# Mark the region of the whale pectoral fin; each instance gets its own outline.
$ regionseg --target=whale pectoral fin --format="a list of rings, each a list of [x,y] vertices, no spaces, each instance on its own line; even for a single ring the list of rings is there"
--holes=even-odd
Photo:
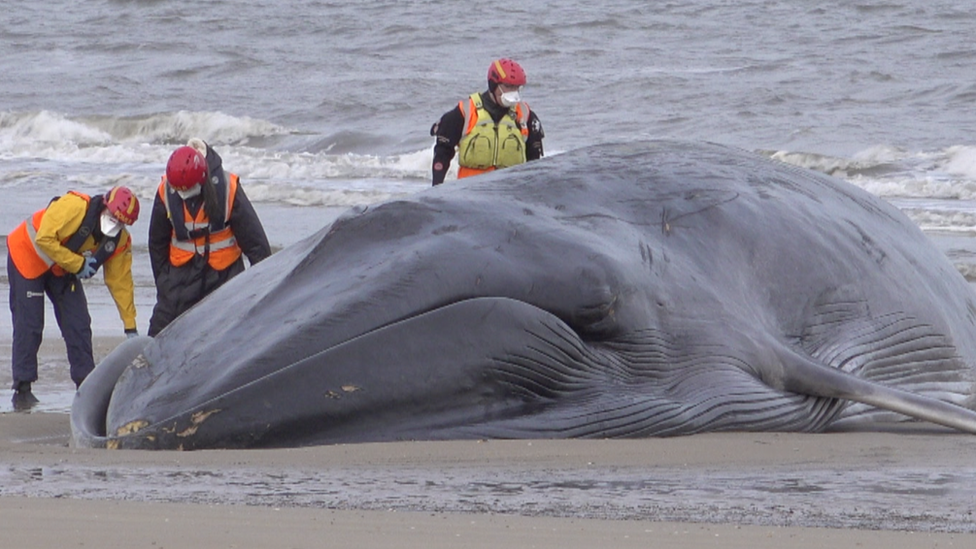
[[[976,435],[976,412],[951,403],[887,386],[877,382],[860,378],[855,375],[813,360],[799,353],[784,349],[788,355],[781,358],[782,370],[781,389],[799,394],[852,401],[899,413],[918,419],[946,426]]]
[[[971,432],[976,428],[976,413],[949,401],[964,402],[971,391],[973,382],[971,369],[960,356],[946,330],[907,313],[896,311],[880,313],[871,308],[861,286],[849,285],[824,291],[814,299],[800,317],[803,321],[789,341],[770,345],[780,349],[778,361],[784,369],[770,378],[781,376],[782,388],[796,393],[842,399],[858,404],[847,406],[835,423],[863,421],[871,416],[884,414],[878,410],[898,413]]]
[[[866,301],[855,296],[856,290],[845,288],[822,293],[803,316],[805,323],[796,338],[795,346],[817,362],[855,374],[862,379],[878,381],[911,392],[926,393],[935,390],[961,402],[967,398],[972,388],[972,368],[962,360],[945,327],[939,328],[914,316],[901,312],[873,314]]]

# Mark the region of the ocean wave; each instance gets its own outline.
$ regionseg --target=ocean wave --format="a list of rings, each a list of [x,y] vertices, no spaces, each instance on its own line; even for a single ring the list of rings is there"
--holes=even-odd
[[[976,180],[976,147],[970,146],[954,146],[946,150],[946,158],[943,165],[944,169],[947,173],[964,177],[968,179],[972,179]]]
[[[362,203],[363,198],[395,196],[428,180],[432,153],[428,148],[397,154],[367,154],[372,138],[367,133],[342,131],[326,136],[302,133],[262,120],[227,115],[219,112],[180,112],[130,117],[89,116],[73,117],[50,111],[0,114],[0,188],[46,185],[54,187],[69,183],[86,190],[116,185],[128,185],[141,194],[151,196],[172,150],[192,137],[203,137],[223,158],[225,168],[241,176],[245,181],[264,184],[277,189],[276,193],[259,193],[257,199],[307,205],[346,205]],[[345,190],[314,188],[335,183]]]
[[[899,159],[904,157],[904,152],[888,146],[877,146],[860,153],[852,158],[846,158],[806,152],[778,151],[767,153],[771,158],[786,163],[810,169],[842,178],[858,175],[878,175],[903,171],[898,164]]]
[[[976,264],[966,263],[960,263],[956,262],[958,263],[954,263],[954,267],[959,271],[968,282],[972,283],[976,282]]]
[[[0,113],[0,152],[21,149],[28,145],[49,143],[66,144],[82,147],[134,142],[140,143],[172,145],[182,143],[193,137],[204,136],[209,143],[242,145],[247,144],[250,139],[295,134],[295,131],[264,120],[233,116],[220,112],[199,112],[183,111],[126,117],[93,115],[80,117],[73,117],[46,110],[34,112],[12,112]]]
[[[850,158],[793,151],[760,151],[771,158],[794,165],[814,170],[843,179],[871,193],[884,198],[934,198],[948,200],[971,200],[976,198],[976,147],[954,146],[942,150],[928,151],[912,151],[886,145],[878,145],[859,152]]]
[[[283,187],[279,185],[264,183],[251,183],[245,185],[248,197],[254,202],[279,203],[302,207],[313,207],[317,206],[332,207],[350,207],[381,202],[405,195],[410,193],[405,189],[320,189],[309,187]]]
[[[350,154],[277,153],[240,147],[225,147],[220,149],[226,170],[240,175],[249,197],[256,202],[276,202],[301,206],[349,206],[376,202],[415,192],[429,186],[430,150],[386,157]],[[171,148],[160,149],[149,164],[128,164],[130,150],[123,146],[100,150],[102,156],[111,155],[117,163],[113,165],[89,162],[69,164],[64,158],[41,165],[35,160],[24,160],[20,169],[17,162],[6,162],[0,169],[0,189],[31,189],[35,192],[46,186],[48,194],[57,194],[68,188],[89,192],[97,192],[118,185],[128,186],[142,198],[152,201]]]
[[[902,208],[902,212],[906,214],[909,218],[925,232],[929,232],[965,234],[976,233],[976,212],[926,209],[918,208]]]
[[[254,200],[309,206],[346,206],[403,195],[429,185],[432,150],[428,145],[399,153],[380,154],[371,152],[388,137],[340,128],[329,134],[303,132],[264,120],[230,115],[220,112],[177,112],[125,117],[96,115],[77,117],[45,110],[33,112],[0,112],[0,189],[47,185],[56,193],[68,184],[86,190],[126,184],[143,196],[151,197],[173,149],[191,137],[203,137],[223,156],[225,169],[238,174],[255,193]],[[932,151],[915,151],[879,144],[847,157],[799,151],[758,151],[773,159],[842,178],[877,196],[888,198],[927,198],[957,200],[976,200],[976,147],[960,145]]]

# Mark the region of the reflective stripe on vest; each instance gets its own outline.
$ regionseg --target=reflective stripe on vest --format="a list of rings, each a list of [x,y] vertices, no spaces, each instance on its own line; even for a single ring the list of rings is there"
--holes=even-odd
[[[196,255],[206,257],[209,265],[216,270],[224,270],[236,261],[242,254],[236,238],[229,224],[239,179],[235,174],[227,174],[226,183],[223,189],[217,189],[225,196],[224,217],[218,224],[211,224],[202,205],[196,216],[191,215],[185,204],[182,204],[182,211],[178,219],[174,217],[167,193],[175,193],[168,185],[166,178],[162,178],[158,193],[166,208],[167,216],[175,229],[171,232],[170,253],[170,262],[175,266],[181,266],[187,263]],[[175,227],[180,218],[189,238],[179,239]],[[213,232],[208,232],[215,225],[221,227]]]
[[[36,243],[37,234],[43,215],[47,209],[36,212],[24,222],[26,229],[28,240],[34,253],[44,266],[43,270],[33,276],[28,276],[28,278],[35,278],[52,267],[55,263]]]
[[[489,113],[484,109],[480,92],[476,93],[458,103],[464,117],[464,124],[462,136],[458,146],[459,154],[459,178],[520,164],[526,161],[525,143],[529,132],[528,128],[529,106],[520,101],[496,124]]]

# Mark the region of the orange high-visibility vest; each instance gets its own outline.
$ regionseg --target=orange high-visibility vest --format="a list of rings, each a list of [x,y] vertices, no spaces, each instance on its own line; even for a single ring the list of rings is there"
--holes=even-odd
[[[47,209],[47,207],[36,212],[14,229],[7,237],[7,246],[11,257],[18,271],[25,279],[36,279],[55,267],[59,276],[65,274],[46,253],[36,245],[36,236]],[[91,200],[90,196],[74,191],[68,192],[85,200],[86,204],[90,204]],[[68,242],[74,235],[62,239],[62,244]]]
[[[188,233],[192,235],[202,232],[207,234],[191,236],[187,239],[178,239],[176,229],[171,232],[170,253],[170,263],[175,266],[181,266],[187,263],[196,255],[206,256],[209,266],[216,270],[224,270],[234,263],[243,253],[229,224],[239,179],[237,175],[228,173],[226,191],[225,215],[218,230],[211,232],[205,231],[213,227],[202,206],[194,217],[179,199],[183,210],[174,215],[170,207],[170,198],[166,192],[176,194],[175,190],[170,189],[166,177],[162,178],[158,191],[159,196],[166,206],[167,215],[174,228],[177,223],[182,223]]]

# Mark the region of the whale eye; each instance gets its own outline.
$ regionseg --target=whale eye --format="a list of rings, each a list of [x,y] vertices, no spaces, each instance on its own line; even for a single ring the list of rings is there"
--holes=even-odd
[[[583,269],[578,278],[578,292],[567,323],[583,340],[601,340],[610,337],[617,329],[615,310],[618,300],[618,292],[614,290],[614,285],[592,269]]]
[[[583,340],[600,340],[609,338],[616,330],[617,326],[614,307],[616,303],[616,297],[612,295],[609,299],[587,305],[583,305],[576,309],[569,324]]]

